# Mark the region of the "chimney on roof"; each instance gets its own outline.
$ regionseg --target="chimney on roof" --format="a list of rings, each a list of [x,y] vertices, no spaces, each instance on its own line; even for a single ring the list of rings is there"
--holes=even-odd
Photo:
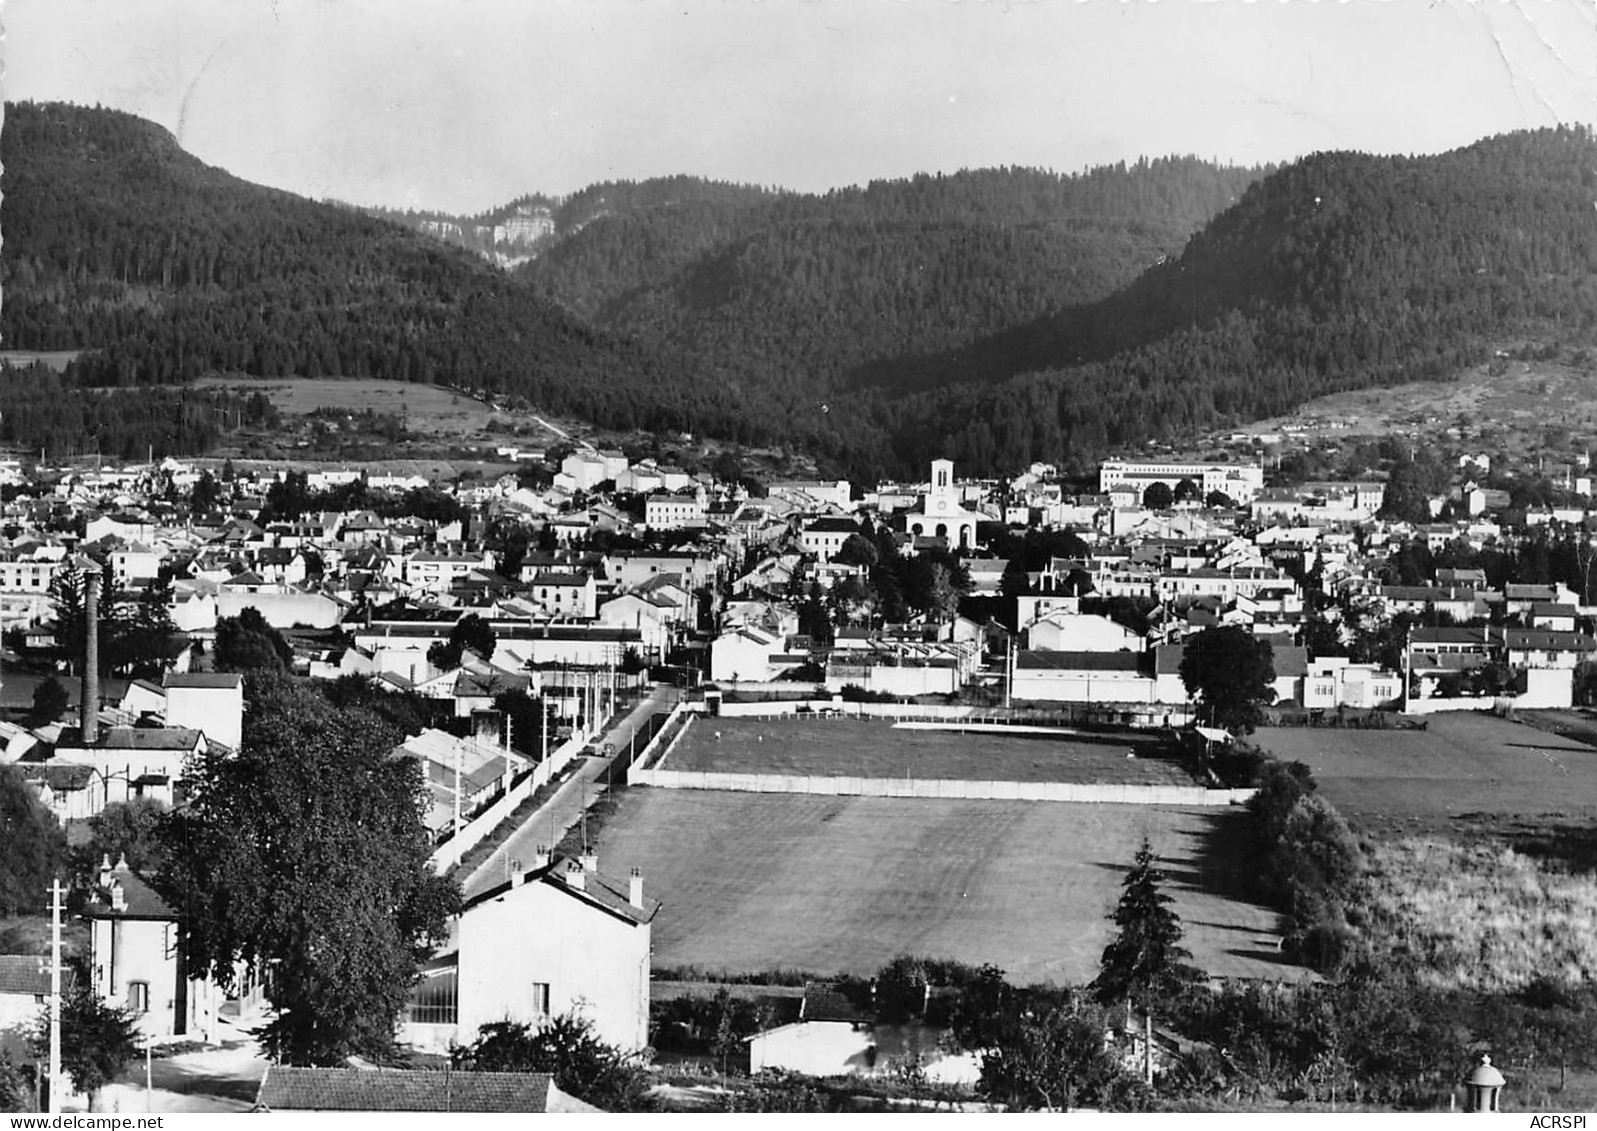
[[[98,739],[99,684],[98,671],[98,618],[101,572],[97,564],[85,556],[83,568],[85,587],[84,607],[86,630],[84,664],[81,683],[80,728],[82,741],[85,746],[92,746]]]
[[[596,872],[597,868],[597,856],[595,851],[591,848],[586,848],[579,857],[583,872]]]
[[[112,866],[110,861],[108,855],[102,855],[98,876],[98,886],[104,888],[109,887],[112,877]]]
[[[632,906],[639,909],[644,908],[643,881],[641,870],[637,867],[633,867],[630,872],[630,882],[629,901]]]
[[[576,860],[569,860],[567,866],[565,880],[569,887],[579,891],[585,890],[585,884],[586,874],[580,862]]]
[[[112,879],[108,887],[109,901],[113,911],[125,911],[127,907],[125,892],[122,886],[118,880]]]

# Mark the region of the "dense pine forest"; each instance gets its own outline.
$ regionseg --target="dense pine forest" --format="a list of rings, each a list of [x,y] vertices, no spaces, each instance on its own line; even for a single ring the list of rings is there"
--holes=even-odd
[[[782,443],[859,478],[910,473],[938,454],[987,473],[1041,458],[1084,466],[1114,446],[1271,415],[1328,391],[1450,375],[1505,336],[1588,342],[1597,330],[1597,144],[1583,128],[1503,135],[1436,158],[1321,154],[1272,172],[1173,158],[1070,174],[1003,168],[880,182],[816,196],[682,178],[602,184],[548,205],[556,229],[535,260],[510,273],[407,227],[417,216],[379,218],[245,183],[184,154],[166,131],[125,113],[52,104],[11,104],[3,128],[6,243],[0,251],[0,332],[8,349],[87,349],[55,391],[181,383],[205,373],[380,377],[463,386],[606,428],[687,431],[746,443]]]

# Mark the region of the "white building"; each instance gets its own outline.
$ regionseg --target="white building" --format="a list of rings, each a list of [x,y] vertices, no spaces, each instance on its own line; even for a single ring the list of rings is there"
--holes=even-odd
[[[1205,498],[1210,492],[1219,491],[1239,503],[1247,503],[1263,486],[1263,467],[1256,463],[1239,464],[1178,461],[1144,461],[1108,460],[1101,465],[1099,491],[1110,494],[1117,488],[1128,486],[1138,489],[1139,495],[1155,482],[1163,483],[1173,490],[1184,478],[1193,481]]]
[[[837,555],[849,538],[861,533],[858,523],[848,517],[819,517],[806,523],[799,532],[800,550],[823,561],[828,561]]]
[[[711,644],[710,678],[714,681],[766,681],[774,678],[781,668],[773,660],[784,652],[784,639],[776,633],[749,625],[745,625],[720,635]]]
[[[706,500],[702,494],[695,493],[669,494],[650,494],[645,501],[645,525],[652,530],[670,530],[702,527],[706,525]]]
[[[222,995],[212,982],[187,976],[178,951],[178,914],[122,861],[115,868],[101,867],[94,895],[83,911],[90,924],[91,946],[90,971],[93,989],[106,1004],[128,1009],[142,1038],[190,1036],[207,1041],[213,1039]]]
[[[648,1043],[649,976],[652,921],[661,904],[646,895],[637,869],[624,881],[598,872],[596,857],[550,859],[547,853],[535,856],[509,880],[468,900],[452,931],[454,946],[423,968],[423,981],[413,993],[401,1036],[411,1043],[431,1048],[470,1042],[483,1025],[508,1019],[535,1026],[570,1012],[589,1020],[598,1039],[627,1053],[643,1049]]]
[[[949,460],[932,461],[930,485],[918,508],[910,511],[906,517],[906,528],[911,535],[946,539],[950,548],[973,548],[976,543],[977,524],[986,516],[965,509],[962,494],[954,479],[954,464]]]
[[[1145,648],[1143,638],[1133,631],[1103,616],[1058,610],[1031,624],[1028,634],[1028,644],[1031,649],[1049,651],[1094,652],[1140,652]]]
[[[164,680],[166,726],[191,729],[204,733],[208,742],[221,744],[236,750],[240,747],[242,734],[243,694],[242,676],[235,673],[191,673],[168,673]]]

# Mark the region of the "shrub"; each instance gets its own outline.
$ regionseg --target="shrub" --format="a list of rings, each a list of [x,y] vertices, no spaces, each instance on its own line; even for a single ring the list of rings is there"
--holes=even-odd
[[[1293,804],[1272,854],[1271,871],[1290,912],[1305,920],[1327,917],[1327,909],[1333,905],[1339,908],[1341,900],[1362,869],[1362,859],[1356,840],[1342,817],[1329,803],[1314,795],[1304,794]]]
[[[1357,951],[1357,938],[1346,922],[1320,921],[1288,939],[1288,950],[1297,960],[1322,973],[1332,973],[1341,969]]]

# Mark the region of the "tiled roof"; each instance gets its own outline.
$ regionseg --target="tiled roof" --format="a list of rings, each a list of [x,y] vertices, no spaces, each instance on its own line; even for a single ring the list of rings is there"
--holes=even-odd
[[[1468,644],[1483,645],[1486,641],[1486,630],[1482,628],[1456,627],[1415,627],[1409,637],[1416,649],[1428,644]]]
[[[107,888],[97,888],[94,897],[85,907],[85,913],[89,918],[104,919],[114,918],[135,919],[177,920],[178,916],[148,884],[129,868],[119,867],[112,871],[111,879],[121,887],[126,905],[120,909],[113,909]]]
[[[571,857],[556,856],[544,868],[524,872],[518,880],[511,880],[473,896],[465,909],[488,900],[501,898],[520,884],[541,882],[568,893],[573,897],[634,924],[643,924],[651,921],[662,905],[659,900],[644,895],[641,908],[630,903],[630,880],[619,880],[596,870],[584,872],[584,887],[579,890],[565,881]]]
[[[399,1111],[513,1113],[545,1112],[550,1109],[551,1079],[548,1073],[476,1072],[340,1068],[309,1068],[269,1065],[256,1096],[256,1107],[276,1111]]]
[[[51,981],[48,958],[40,955],[7,955],[0,955],[0,994],[10,994],[38,996],[49,994]],[[62,979],[63,990],[70,986],[73,978],[73,970],[64,967]]]
[[[1016,657],[1016,668],[1021,669],[1112,672],[1137,672],[1142,666],[1143,654],[1131,652],[1037,651],[1020,651]]]
[[[847,997],[830,986],[811,985],[806,987],[800,1010],[800,1019],[804,1021],[821,1021],[868,1022],[870,1018],[856,1007]]]
[[[1271,647],[1272,664],[1276,678],[1304,676],[1307,672],[1308,660],[1306,649],[1300,646],[1272,642]]]
[[[196,672],[187,673],[168,673],[163,681],[166,688],[233,688],[240,687],[242,683],[242,676],[236,673]]]
[[[195,750],[201,739],[201,731],[177,727],[156,728],[119,726],[107,729],[94,748],[100,750]]]

